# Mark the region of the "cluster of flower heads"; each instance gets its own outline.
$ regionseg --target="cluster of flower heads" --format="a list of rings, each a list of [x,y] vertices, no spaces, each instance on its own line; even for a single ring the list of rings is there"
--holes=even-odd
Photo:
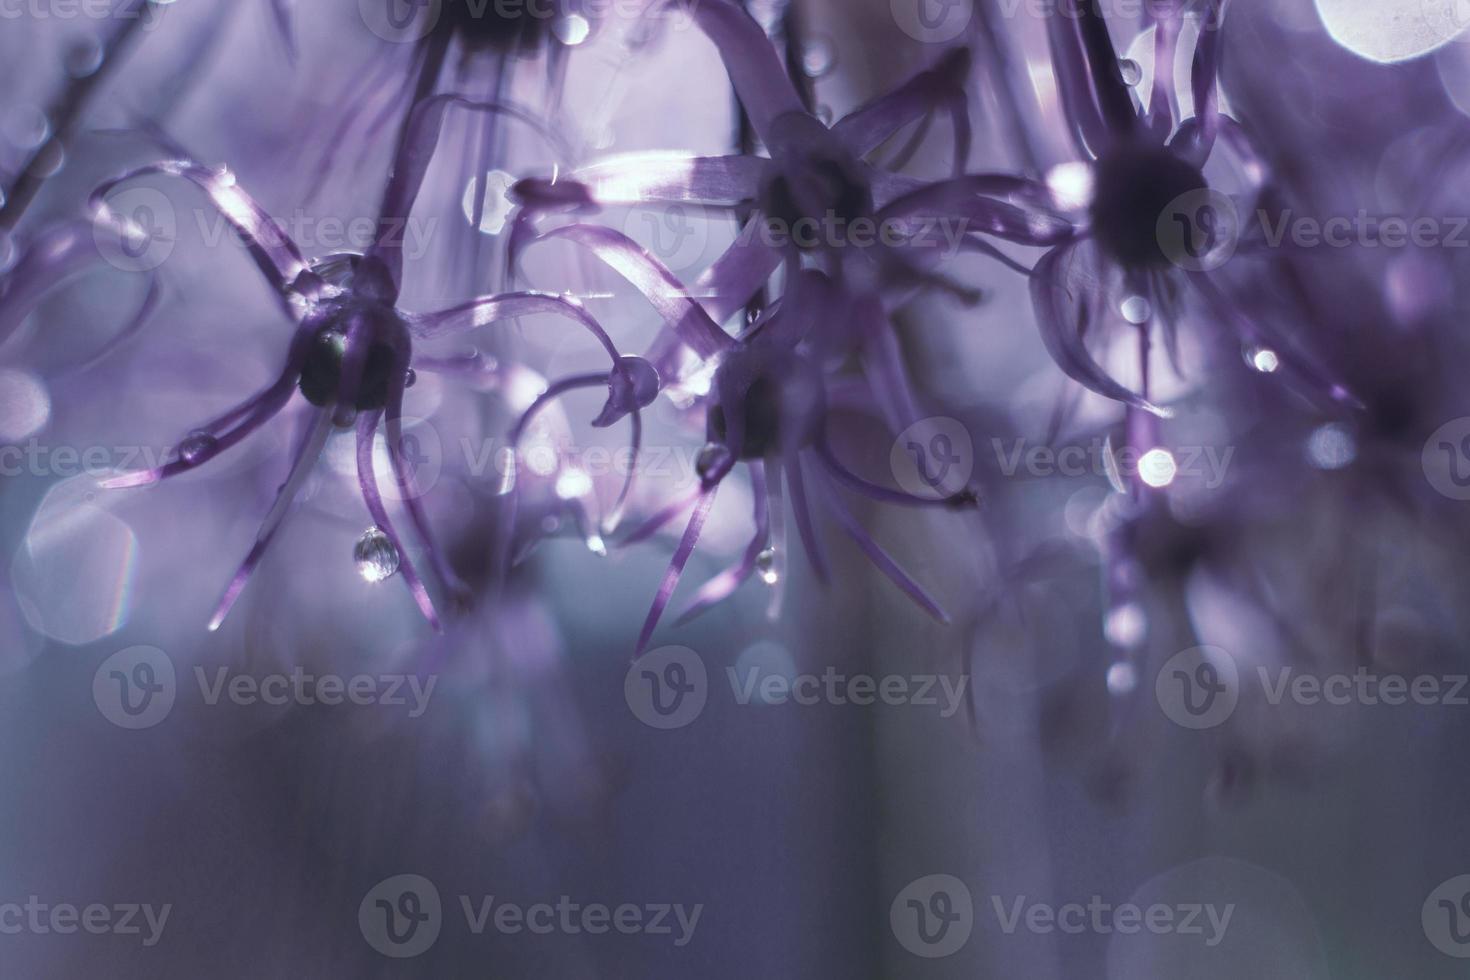
[[[140,487],[206,466],[286,411],[305,413],[301,434],[277,498],[209,624],[218,628],[246,586],[334,430],[356,428],[358,485],[374,527],[357,550],[376,578],[400,574],[426,620],[436,628],[500,591],[511,568],[545,523],[547,487],[528,478],[521,446],[529,429],[569,391],[605,390],[602,411],[574,423],[603,428],[626,422],[636,458],[647,412],[663,396],[701,433],[696,487],[629,521],[633,465],[598,526],[577,514],[595,548],[643,543],[682,517],[685,522],[635,645],[647,649],[696,548],[722,483],[743,464],[754,492],[750,539],[737,561],[694,594],[686,618],[726,598],[753,576],[774,579],[785,560],[786,510],[815,576],[829,578],[822,531],[827,517],[922,611],[947,623],[941,604],[864,529],[852,500],[948,510],[983,533],[992,524],[982,480],[923,497],[859,474],[834,435],[841,412],[876,414],[896,434],[942,409],[917,392],[893,323],[895,313],[925,293],[973,306],[991,283],[951,278],[924,230],[940,220],[959,230],[953,246],[975,257],[985,277],[1026,279],[1043,345],[1067,379],[1121,405],[1121,443],[1137,453],[1168,452],[1158,424],[1173,413],[1151,390],[1151,347],[1161,339],[1177,370],[1180,324],[1200,323],[1268,361],[1272,380],[1328,412],[1374,412],[1373,397],[1313,348],[1311,330],[1293,338],[1214,280],[1204,257],[1216,244],[1209,227],[1169,226],[1181,202],[1210,201],[1221,179],[1252,209],[1277,207],[1268,157],[1223,106],[1218,89],[1226,2],[1145,5],[1156,67],[1188,57],[1187,85],[1162,66],[1145,87],[1092,4],[1047,23],[1056,99],[1075,160],[1043,169],[1026,160],[1015,172],[970,173],[976,54],[960,43],[889,92],[830,123],[816,107],[799,59],[735,0],[701,0],[686,13],[719,52],[739,106],[740,144],[726,155],[636,154],[577,162],[541,114],[510,103],[498,85],[467,95],[478,64],[502,80],[525,50],[548,49],[547,107],[556,104],[567,57],[590,23],[572,4],[551,20],[449,3],[416,44],[387,48],[381,65],[346,97],[318,172],[329,183],[354,129],[369,146],[397,130],[371,247],[307,257],[226,168],[203,165],[157,129],[150,136],[169,156],[97,186],[85,219],[59,224],[26,239],[0,294],[0,342],[11,335],[44,295],[87,267],[104,239],[126,244],[145,232],[108,203],[119,186],[157,174],[193,184],[242,239],[292,331],[275,382],[218,417],[190,426],[171,460],[108,480],[109,488]],[[406,310],[400,298],[410,271],[399,232],[416,209],[449,112],[473,113],[535,135],[557,162],[550,172],[521,174],[511,189],[503,287],[434,311]],[[501,502],[481,548],[489,571],[468,584],[433,533],[403,451],[404,394],[422,372],[521,394],[493,492]],[[584,331],[606,351],[606,369],[545,379],[516,363],[422,353],[422,344],[535,314],[556,315]],[[660,327],[645,350],[622,351],[569,284],[519,284],[524,255],[545,241],[569,243],[643,294]],[[1108,609],[1129,611],[1148,573],[1204,558],[1156,532],[1168,513],[1151,496],[1165,480],[1145,471],[1113,479],[1127,518],[1114,523],[1104,546]],[[690,282],[601,216],[606,209],[694,206],[730,216],[741,228],[733,245]],[[952,149],[948,177],[925,180],[902,172],[934,116],[948,119]],[[1137,339],[1137,385],[1110,376],[1094,353],[1121,329]],[[381,429],[414,544],[397,529],[379,487],[374,448]],[[158,309],[154,283],[100,356],[112,356]],[[880,232],[870,244],[790,234],[797,227],[855,230],[864,224]],[[468,173],[483,174],[500,127],[479,144],[461,148]],[[1131,688],[1127,629],[1108,630],[1124,654],[1108,681]],[[286,47],[294,51],[291,5],[273,2]],[[34,189],[8,201],[4,224],[13,228]],[[1298,275],[1283,261],[1261,278],[1278,286]],[[1259,244],[1247,232],[1229,243],[1247,256]],[[919,134],[902,153],[882,153],[918,126]],[[79,116],[88,94],[80,91],[67,104]]]

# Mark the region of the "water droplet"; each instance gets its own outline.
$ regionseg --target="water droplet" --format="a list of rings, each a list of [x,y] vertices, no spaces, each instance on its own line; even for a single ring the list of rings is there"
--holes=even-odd
[[[1345,468],[1355,460],[1357,452],[1356,440],[1350,430],[1341,424],[1333,423],[1322,426],[1313,432],[1308,441],[1307,454],[1312,465],[1325,470],[1335,470]]]
[[[835,66],[836,58],[832,43],[827,38],[815,38],[805,46],[802,58],[803,69],[809,77],[818,78],[830,72]]]
[[[601,535],[595,532],[587,535],[585,542],[586,546],[591,553],[598,557],[606,557],[608,553],[605,541]]]
[[[1109,692],[1115,695],[1120,696],[1130,693],[1136,688],[1138,679],[1137,669],[1128,662],[1121,661],[1111,665],[1107,673],[1106,681]]]
[[[776,550],[772,547],[767,547],[758,554],[755,561],[755,567],[761,579],[766,585],[773,586],[779,582],[779,573],[776,567]]]
[[[646,408],[657,398],[661,382],[657,371],[649,361],[637,355],[622,355],[618,360],[615,369],[609,375],[610,403],[624,411]]]
[[[555,484],[555,491],[558,497],[564,500],[580,499],[590,493],[593,487],[592,479],[586,471],[576,467],[568,466],[559,474]]]
[[[417,374],[415,370],[410,367],[405,374],[405,388],[411,388],[417,383]]]
[[[95,38],[87,38],[74,43],[69,47],[64,59],[67,72],[74,78],[80,79],[90,76],[100,68],[103,58],[103,48]]]
[[[1177,463],[1171,452],[1161,447],[1150,450],[1140,458],[1138,468],[1139,476],[1146,485],[1155,488],[1165,487],[1172,483],[1178,472]]]
[[[1071,210],[1085,208],[1092,202],[1095,186],[1095,178],[1092,168],[1089,164],[1078,162],[1060,164],[1048,172],[1046,179],[1048,189],[1057,206],[1065,210]]]
[[[1127,649],[1138,648],[1146,638],[1148,626],[1147,616],[1142,607],[1135,603],[1129,602],[1118,606],[1109,611],[1104,621],[1104,635],[1108,642],[1117,647]]]
[[[1143,68],[1137,61],[1130,59],[1124,59],[1118,64],[1124,83],[1130,86],[1136,86],[1142,82],[1144,75]]]
[[[379,527],[374,526],[363,533],[354,546],[353,555],[358,572],[365,581],[371,583],[381,582],[391,577],[398,571],[401,558],[398,550],[386,533]]]
[[[696,472],[703,479],[708,479],[712,473],[728,465],[729,451],[722,443],[709,442],[702,447],[696,459]]]
[[[1280,363],[1277,353],[1269,348],[1258,347],[1247,350],[1247,361],[1256,370],[1263,373],[1273,373],[1278,370]]]
[[[591,25],[587,18],[577,14],[572,14],[556,22],[554,33],[563,44],[570,46],[576,46],[585,42],[591,33]]]
[[[180,443],[178,447],[178,453],[181,460],[191,465],[198,465],[217,445],[219,440],[213,435],[199,429],[188,434]]]
[[[479,232],[488,235],[497,235],[505,229],[509,217],[515,206],[508,192],[517,179],[505,171],[492,170],[485,175],[483,182],[478,178],[472,178],[467,185],[461,203],[462,210],[466,220],[473,226],[477,205],[480,211]]]
[[[1133,295],[1124,299],[1120,305],[1120,311],[1125,320],[1134,325],[1141,325],[1148,322],[1152,315],[1152,307],[1148,299],[1142,296]]]

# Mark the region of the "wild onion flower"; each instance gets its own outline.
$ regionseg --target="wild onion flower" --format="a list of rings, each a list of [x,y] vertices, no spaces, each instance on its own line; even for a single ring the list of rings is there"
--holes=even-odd
[[[753,208],[759,212],[745,225],[723,281],[696,283],[697,292],[727,295],[734,289],[753,295],[779,266],[790,275],[807,265],[822,269],[846,287],[869,295],[870,304],[881,304],[879,293],[916,285],[939,286],[968,299],[975,293],[935,274],[936,243],[919,234],[924,222],[942,218],[958,225],[957,247],[977,250],[1005,260],[982,236],[1043,244],[1062,240],[1069,226],[1054,217],[979,195],[982,189],[995,194],[1025,193],[1027,184],[1001,175],[977,177],[969,193],[953,196],[942,212],[935,209],[932,188],[917,180],[879,167],[865,160],[904,127],[940,110],[953,121],[953,173],[963,173],[972,142],[965,83],[971,60],[963,48],[950,52],[936,65],[828,127],[806,107],[766,33],[747,12],[727,0],[714,0],[694,6],[690,15],[718,47],[750,127],[771,155],[696,156],[675,153],[637,154],[594,162],[549,179],[524,179],[513,190],[524,206],[516,234],[523,244],[536,217],[552,211],[587,211],[612,204],[645,207],[686,204],[737,214]],[[859,228],[873,228],[877,244],[870,245]]]
[[[749,462],[758,485],[755,535],[740,563],[711,582],[696,598],[686,618],[728,595],[776,553],[770,537],[788,484],[799,534],[819,576],[826,578],[802,466],[821,466],[817,497],[874,562],[927,612],[944,619],[937,605],[872,541],[827,485],[828,480],[870,497],[893,502],[957,506],[974,501],[969,492],[937,503],[871,484],[837,461],[827,437],[825,359],[858,349],[864,352],[873,391],[892,423],[916,421],[916,404],[887,325],[887,304],[930,285],[973,299],[974,292],[932,273],[933,256],[915,236],[918,222],[941,216],[922,182],[883,170],[862,160],[904,127],[939,109],[949,113],[954,131],[953,170],[963,172],[972,141],[964,83],[970,60],[962,49],[828,128],[806,107],[765,33],[748,12],[721,0],[694,6],[690,15],[719,48],[750,126],[772,154],[713,157],[642,154],[596,162],[552,178],[522,180],[514,190],[523,207],[512,232],[511,259],[534,241],[563,238],[589,248],[644,293],[666,324],[647,356],[665,387],[681,372],[684,349],[700,359],[713,378],[706,410],[709,442],[702,454],[693,513],[644,626],[637,649],[645,649],[700,535],[719,483],[741,459]],[[537,234],[537,219],[553,212],[589,213],[605,205],[655,206],[692,203],[733,213],[756,208],[737,242],[688,289],[660,262],[620,232],[580,222]],[[973,188],[960,203],[962,246],[1004,259],[983,237],[1050,242],[1068,230],[1063,221],[979,195]],[[849,247],[848,234],[861,221],[899,233],[880,248]],[[777,268],[784,268],[785,294],[762,314],[752,304]],[[737,339],[719,324],[747,306],[758,316]],[[975,185],[1000,193],[1025,192],[1024,182],[993,175]],[[633,534],[632,541],[646,537],[692,501],[679,501]],[[840,237],[803,241],[791,232],[802,227],[837,229]]]
[[[1058,367],[1083,386],[1140,412],[1167,418],[1171,413],[1150,401],[1149,351],[1155,323],[1177,370],[1177,330],[1184,311],[1181,285],[1187,286],[1213,322],[1237,335],[1244,349],[1270,351],[1285,378],[1295,379],[1307,394],[1347,403],[1352,397],[1266,321],[1246,317],[1212,278],[1213,253],[1232,248],[1248,256],[1259,243],[1244,237],[1235,215],[1259,208],[1269,171],[1243,127],[1219,107],[1218,80],[1226,0],[1209,4],[1200,21],[1189,90],[1195,113],[1188,119],[1175,118],[1185,93],[1175,90],[1172,68],[1185,19],[1183,4],[1156,5],[1148,14],[1155,44],[1153,85],[1146,103],[1137,95],[1115,50],[1104,18],[1091,4],[1082,4],[1077,18],[1053,15],[1047,24],[1064,118],[1082,162],[1056,167],[1047,178],[1055,206],[1080,210],[1073,232],[1041,258],[1033,273],[1032,292],[1041,336]],[[1106,374],[1085,343],[1118,322],[1128,324],[1138,335],[1140,391],[1134,392]],[[1252,197],[1239,209],[1206,181],[1205,168],[1222,141],[1234,154]],[[1141,419],[1135,429],[1151,430]]]
[[[385,429],[393,472],[412,524],[423,542],[442,587],[455,595],[461,587],[434,541],[404,460],[401,430],[404,394],[417,369],[436,370],[439,361],[414,358],[413,344],[505,319],[535,313],[553,313],[577,322],[601,340],[613,363],[609,385],[622,386],[627,370],[604,332],[576,301],[561,296],[532,292],[486,296],[434,313],[413,314],[396,306],[403,281],[403,243],[399,233],[418,196],[446,107],[453,101],[493,112],[500,108],[437,95],[421,104],[410,119],[380,211],[378,241],[364,254],[334,253],[310,262],[226,169],[211,169],[187,160],[166,161],[136,169],[97,188],[91,206],[103,221],[126,224],[128,219],[111,211],[105,196],[122,182],[152,173],[180,177],[199,187],[245,242],[256,265],[278,297],[280,309],[296,326],[278,379],[254,397],[192,431],[180,445],[176,458],[160,466],[111,479],[104,486],[119,488],[145,485],[198,468],[235,446],[287,407],[298,392],[309,405],[308,421],[277,500],[209,623],[212,630],[221,624],[283,522],[292,501],[333,429],[356,426],[359,487],[380,539],[370,545],[388,574],[399,568],[422,614],[437,629],[441,623],[426,585],[409,558],[381,497],[373,465],[374,441],[380,426]],[[623,406],[611,399],[607,415],[617,417]]]

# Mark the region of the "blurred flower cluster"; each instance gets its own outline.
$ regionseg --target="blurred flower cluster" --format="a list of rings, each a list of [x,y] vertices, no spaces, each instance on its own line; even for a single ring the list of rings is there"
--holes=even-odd
[[[700,614],[733,606],[770,630],[819,605],[845,613],[882,604],[920,646],[977,679],[968,717],[983,738],[995,700],[1018,686],[1040,692],[1043,746],[1080,762],[1103,795],[1123,792],[1148,754],[1133,751],[1161,664],[1182,650],[1229,648],[1234,671],[1275,664],[1393,665],[1450,656],[1466,613],[1447,584],[1463,576],[1470,442],[1462,321],[1470,62],[1453,16],[1428,3],[1378,25],[1359,3],[1251,4],[1196,0],[878,4],[873,10],[797,0],[423,0],[113,0],[83,19],[33,15],[0,35],[0,401],[4,478],[29,510],[8,539],[6,626],[22,661],[42,638],[82,645],[134,628],[183,644],[205,626],[224,637],[220,656],[248,658],[284,636],[330,660],[371,648],[422,671],[459,671],[500,773],[485,802],[506,825],[525,819],[531,796],[582,805],[611,787],[616,769],[581,737],[561,634],[597,621],[613,646],[637,657]],[[1250,687],[1221,737],[1211,788],[1223,801],[1270,777],[1294,778],[1327,737],[1278,712],[1257,720]],[[1193,659],[1184,678],[1207,697],[1222,665]],[[572,770],[577,789],[534,788],[542,773]]]

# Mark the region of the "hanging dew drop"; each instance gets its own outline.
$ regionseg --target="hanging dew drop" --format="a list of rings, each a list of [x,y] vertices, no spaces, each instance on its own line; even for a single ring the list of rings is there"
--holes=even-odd
[[[1246,354],[1248,362],[1256,371],[1267,374],[1276,372],[1280,366],[1280,360],[1275,351],[1264,347],[1258,347],[1247,350]]]
[[[586,546],[591,553],[598,557],[606,557],[608,553],[605,541],[601,535],[595,532],[587,535],[585,541]]]
[[[359,574],[366,582],[374,583],[382,582],[391,577],[398,571],[400,564],[400,554],[388,535],[380,528],[375,526],[364,532],[354,546],[353,556]]]
[[[835,65],[835,53],[832,43],[824,38],[818,38],[807,44],[803,52],[802,59],[803,68],[808,76],[812,78],[818,78],[829,73]]]
[[[1109,692],[1116,696],[1122,696],[1130,693],[1136,688],[1138,680],[1138,671],[1132,664],[1125,661],[1120,661],[1112,664],[1107,672],[1106,681]]]
[[[1143,68],[1137,61],[1130,59],[1123,59],[1119,65],[1120,70],[1124,83],[1130,86],[1137,86],[1142,82],[1144,75]]]
[[[758,554],[755,561],[755,567],[761,579],[766,585],[775,586],[779,580],[779,573],[776,567],[776,550],[772,547],[767,547]]]
[[[710,475],[726,465],[729,459],[729,450],[722,444],[715,442],[706,443],[697,455],[695,467],[698,475],[703,479],[708,479]]]
[[[1132,295],[1124,299],[1120,305],[1120,311],[1125,320],[1134,325],[1141,325],[1147,323],[1152,315],[1152,307],[1148,299],[1142,296]]]
[[[181,460],[191,465],[200,462],[217,444],[218,440],[212,434],[202,431],[193,431],[179,444],[178,451]]]

